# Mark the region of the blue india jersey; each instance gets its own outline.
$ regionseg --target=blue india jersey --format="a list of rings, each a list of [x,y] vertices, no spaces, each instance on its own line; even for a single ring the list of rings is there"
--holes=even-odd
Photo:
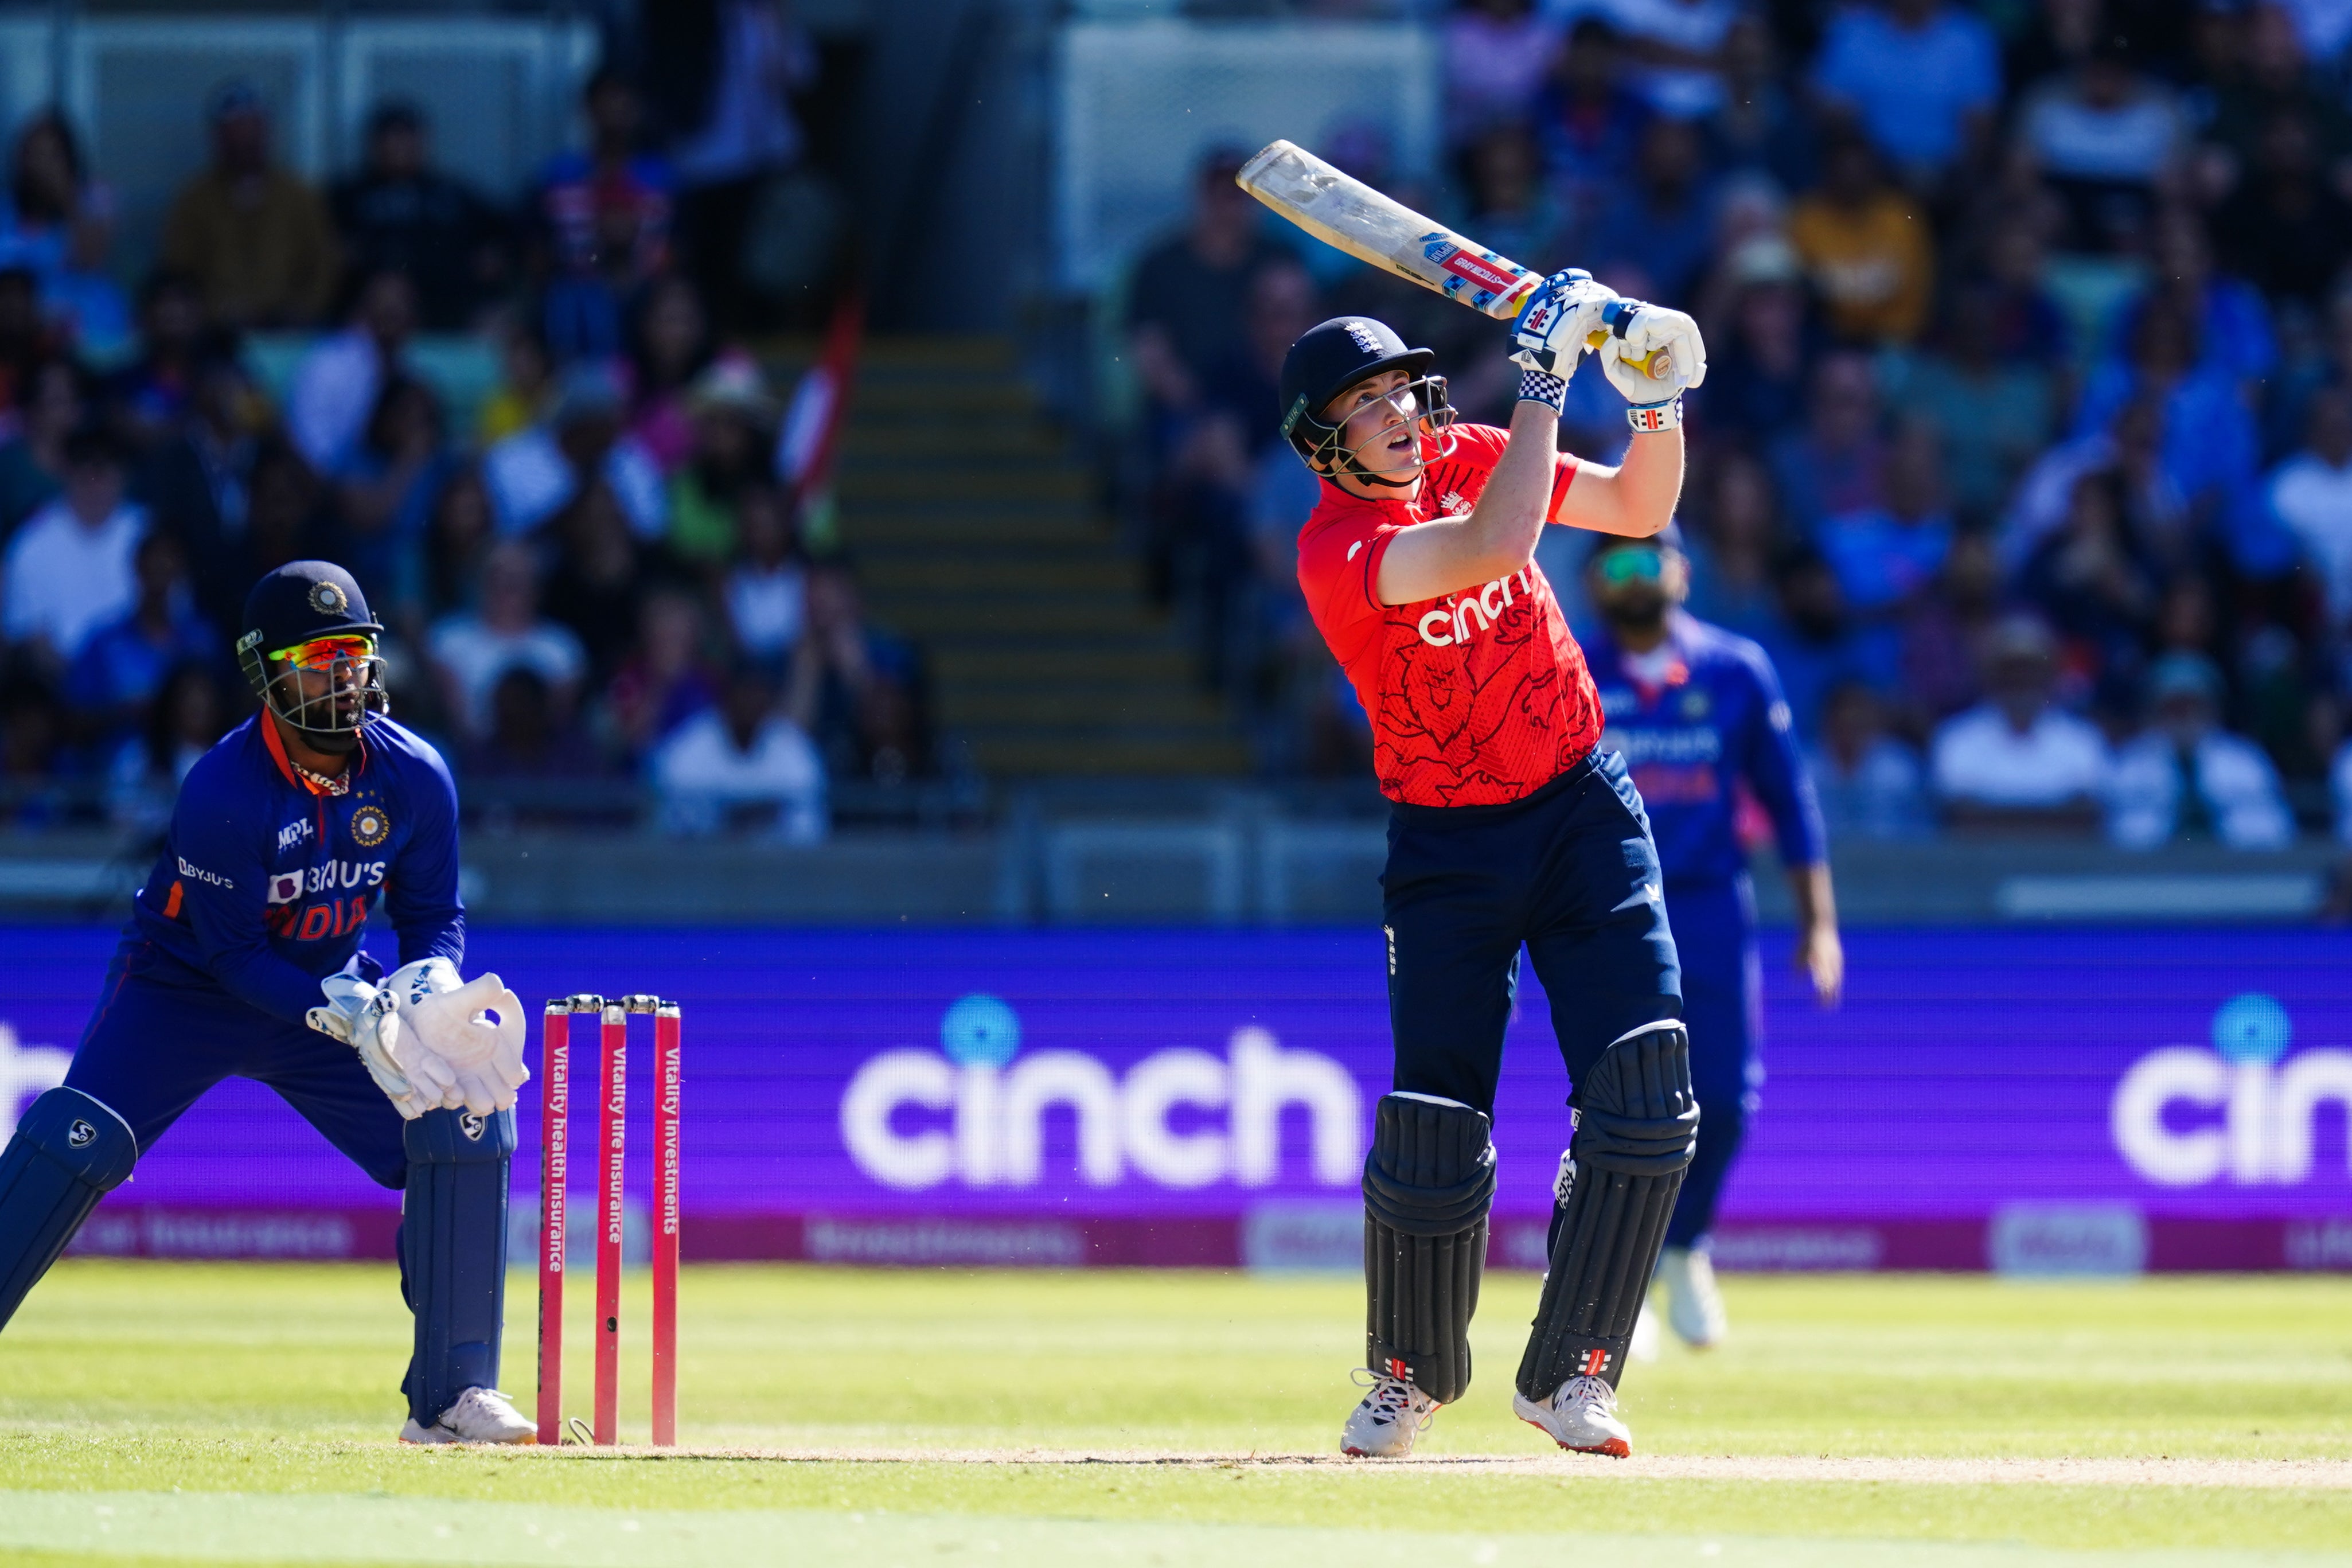
[[[1656,685],[1637,679],[1606,630],[1587,637],[1583,645],[1606,721],[1601,747],[1622,752],[1648,814],[1666,887],[1732,884],[1747,868],[1738,822],[1743,787],[1769,817],[1784,865],[1813,865],[1826,860],[1825,836],[1818,803],[1799,753],[1789,709],[1769,658],[1757,643],[1676,610],[1669,618],[1667,646],[1674,655]]]
[[[396,934],[402,964],[435,955],[463,962],[464,916],[458,889],[457,800],[451,776],[434,747],[388,718],[371,721],[346,770],[349,790],[337,795],[310,784],[292,766],[268,718],[259,714],[235,728],[193,766],[182,785],[163,852],[136,897],[119,957],[126,969],[163,983],[214,986],[274,1016],[298,1024],[321,999],[320,981],[352,961],[371,912],[380,905]]]

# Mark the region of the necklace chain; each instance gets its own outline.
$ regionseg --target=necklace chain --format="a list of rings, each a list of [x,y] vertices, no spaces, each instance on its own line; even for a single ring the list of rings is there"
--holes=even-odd
[[[297,772],[308,782],[331,795],[340,796],[347,794],[352,784],[348,773],[333,775],[317,773],[298,763],[293,764]]]

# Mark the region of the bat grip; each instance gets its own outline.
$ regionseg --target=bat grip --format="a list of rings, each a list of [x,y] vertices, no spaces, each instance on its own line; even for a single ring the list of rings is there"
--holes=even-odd
[[[1587,347],[1597,351],[1611,335],[1629,301],[1613,298],[1603,305],[1601,310],[1602,329],[1587,335]],[[1648,377],[1654,380],[1666,380],[1674,374],[1671,355],[1666,349],[1657,349],[1641,360],[1626,362],[1640,367]]]

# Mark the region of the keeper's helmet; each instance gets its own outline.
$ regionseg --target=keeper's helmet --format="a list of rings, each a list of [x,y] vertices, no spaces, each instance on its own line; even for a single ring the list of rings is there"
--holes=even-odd
[[[328,561],[292,562],[261,577],[246,599],[236,652],[247,683],[272,713],[295,730],[306,743],[323,752],[352,750],[365,723],[390,710],[378,641],[384,628],[373,618],[359,585],[346,570]]]
[[[1425,348],[1409,348],[1391,326],[1367,316],[1343,316],[1322,322],[1298,338],[1286,353],[1279,381],[1283,434],[1312,470],[1327,476],[1340,470],[1368,483],[1405,489],[1414,481],[1375,475],[1359,461],[1355,448],[1341,446],[1343,425],[1328,424],[1321,416],[1333,398],[1362,380],[1398,369],[1411,378],[1392,399],[1398,417],[1357,447],[1386,440],[1399,421],[1411,421],[1420,433],[1438,440],[1440,455],[1452,451],[1452,437],[1447,432],[1456,414],[1448,402],[1446,378],[1430,374],[1435,353]]]

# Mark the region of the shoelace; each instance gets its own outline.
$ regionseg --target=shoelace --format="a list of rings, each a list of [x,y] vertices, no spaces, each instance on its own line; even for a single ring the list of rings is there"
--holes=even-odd
[[[1358,1385],[1370,1388],[1370,1401],[1376,1419],[1393,1422],[1409,1414],[1417,1415],[1415,1430],[1425,1428],[1433,1419],[1435,1406],[1433,1402],[1426,1410],[1414,1412],[1416,1392],[1409,1382],[1365,1369],[1359,1369],[1354,1375]]]
[[[1596,1376],[1580,1375],[1569,1379],[1556,1397],[1556,1404],[1562,1405],[1579,1405],[1597,1407],[1602,1415],[1613,1414],[1614,1392],[1603,1379]]]

